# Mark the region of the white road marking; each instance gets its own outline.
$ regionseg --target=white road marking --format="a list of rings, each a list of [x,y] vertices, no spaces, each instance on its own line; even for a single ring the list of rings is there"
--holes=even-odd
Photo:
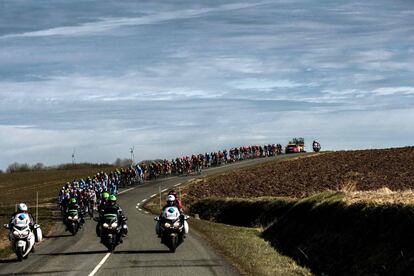
[[[157,194],[154,194],[149,197],[151,198],[157,196]]]
[[[111,254],[112,253],[107,253],[105,256],[100,262],[88,276],[92,276],[96,274],[96,273],[109,257]]]
[[[143,211],[147,214],[149,214],[149,212],[147,211]]]
[[[179,183],[175,185],[173,186],[176,187],[182,184],[183,183]]]
[[[142,209],[138,208],[139,211],[142,211]]]
[[[140,202],[142,203],[146,201],[148,199],[144,199]]]
[[[124,193],[133,189],[135,189],[135,187],[131,188],[130,188],[126,190],[120,192],[117,194],[121,194]]]
[[[138,209],[139,207],[137,204],[136,208]]]
[[[163,192],[164,192],[168,190],[167,188],[162,190],[160,191]]]

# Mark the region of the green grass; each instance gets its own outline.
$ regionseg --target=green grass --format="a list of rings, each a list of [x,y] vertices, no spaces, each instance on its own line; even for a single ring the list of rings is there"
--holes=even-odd
[[[202,220],[193,219],[189,221],[190,225],[190,229],[196,230],[202,237],[206,239],[213,248],[230,260],[237,269],[244,275],[312,275],[309,270],[296,264],[294,260],[286,256],[281,255],[278,251],[271,247],[271,245],[260,237],[260,230],[253,228],[231,226]]]

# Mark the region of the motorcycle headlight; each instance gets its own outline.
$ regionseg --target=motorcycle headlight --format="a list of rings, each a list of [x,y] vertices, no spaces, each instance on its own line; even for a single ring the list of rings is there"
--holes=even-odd
[[[104,223],[103,226],[104,228],[108,228],[110,226],[106,223]]]
[[[78,215],[76,215],[72,218],[75,220],[77,220],[79,218]]]
[[[178,228],[180,226],[180,222],[178,221],[177,221],[173,224],[174,226],[174,227]]]
[[[112,223],[111,226],[112,228],[116,228],[118,225],[118,223],[116,222]]]
[[[171,226],[171,224],[167,222],[167,223],[164,224],[165,229],[166,228],[170,228]]]
[[[19,236],[19,232],[17,231],[13,231],[13,235],[15,236]]]
[[[74,218],[72,216],[68,216],[68,219],[71,220]]]

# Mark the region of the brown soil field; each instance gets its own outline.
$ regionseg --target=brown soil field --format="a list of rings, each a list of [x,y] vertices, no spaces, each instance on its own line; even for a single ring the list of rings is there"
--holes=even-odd
[[[414,189],[414,147],[373,150],[344,151],[324,153],[291,160],[279,160],[267,163],[251,168],[239,170],[205,179],[192,186],[188,191],[188,197],[199,199],[209,197],[230,197],[247,198],[268,196],[302,198],[327,190],[364,191],[374,191],[385,187],[393,191],[402,191]]]

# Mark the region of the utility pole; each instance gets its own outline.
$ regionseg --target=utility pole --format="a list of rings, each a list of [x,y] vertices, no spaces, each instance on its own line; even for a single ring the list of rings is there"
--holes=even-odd
[[[130,147],[131,161],[133,165],[134,163],[134,145],[131,149]]]
[[[76,161],[75,158],[75,149],[73,149],[72,158],[72,165],[74,165]]]

